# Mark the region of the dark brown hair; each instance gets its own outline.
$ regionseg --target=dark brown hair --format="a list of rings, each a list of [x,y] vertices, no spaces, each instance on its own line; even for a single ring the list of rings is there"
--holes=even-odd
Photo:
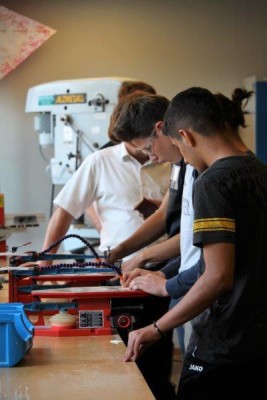
[[[215,97],[218,101],[222,109],[225,120],[227,124],[234,132],[238,132],[239,127],[246,127],[245,119],[244,115],[245,113],[244,109],[249,99],[254,92],[252,91],[248,91],[244,89],[240,88],[235,88],[232,94],[231,99],[227,97],[220,93],[216,94],[215,93]]]
[[[141,81],[126,81],[124,82],[123,82],[118,93],[118,98],[119,100],[123,97],[129,94],[133,93],[137,91],[142,91],[147,93],[156,94],[156,90],[151,85]]]
[[[145,138],[151,135],[156,122],[163,120],[166,111],[169,104],[169,100],[163,96],[145,93],[143,92],[135,92],[122,98],[114,109],[110,119],[109,134],[110,137],[118,142],[122,141],[129,142],[137,138]]]

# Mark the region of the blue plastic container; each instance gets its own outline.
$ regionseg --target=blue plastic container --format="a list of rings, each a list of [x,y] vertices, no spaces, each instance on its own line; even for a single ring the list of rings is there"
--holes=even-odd
[[[34,325],[29,320],[25,313],[23,303],[1,303],[0,306],[0,368],[11,367],[18,363],[24,356],[31,347],[33,342]]]

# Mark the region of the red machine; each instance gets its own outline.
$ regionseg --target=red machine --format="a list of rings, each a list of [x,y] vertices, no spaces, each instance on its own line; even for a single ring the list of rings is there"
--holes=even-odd
[[[32,268],[10,272],[9,297],[10,302],[22,302],[28,317],[35,326],[35,334],[55,336],[110,334],[115,330],[131,330],[142,313],[143,309],[142,300],[150,295],[141,291],[132,291],[120,286],[119,279],[122,275],[120,265],[111,265],[101,259],[89,243],[84,239],[78,236],[91,250],[94,255],[80,254],[50,254],[51,249],[65,239],[76,235],[67,235],[51,245],[48,249],[39,253],[33,252],[22,255],[14,255],[10,260],[11,266],[19,266],[29,262],[34,263],[41,261],[74,259],[75,263],[52,265],[41,267],[37,264]],[[110,279],[117,276],[117,285],[110,284]],[[83,262],[87,258],[91,258],[90,262]]]
[[[122,311],[120,315],[112,316],[112,299],[141,298],[149,296],[141,290],[132,291],[127,288],[123,288],[119,286],[90,286],[88,287],[79,287],[39,290],[32,290],[33,299],[40,304],[44,300],[53,299],[53,302],[65,300],[71,314],[76,316],[75,322],[70,318],[70,326],[68,326],[68,319],[58,324],[51,324],[51,326],[36,326],[36,334],[40,335],[59,336],[73,336],[95,335],[99,334],[104,335],[109,335],[113,333],[115,328],[128,329],[132,326],[135,321],[134,317],[128,310]],[[65,305],[61,303],[61,310],[66,311]],[[50,303],[44,303],[47,305]]]

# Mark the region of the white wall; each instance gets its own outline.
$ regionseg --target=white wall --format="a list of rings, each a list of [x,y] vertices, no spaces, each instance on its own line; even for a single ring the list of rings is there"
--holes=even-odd
[[[193,85],[204,86],[213,91],[220,91],[229,96],[234,87],[241,86],[244,78],[253,75],[266,77],[267,45],[267,1],[261,0],[102,0],[0,0],[0,4],[8,8],[56,29],[57,33],[53,36],[25,61],[0,82],[0,191],[4,193],[6,213],[33,212],[44,212],[48,217],[51,192],[51,183],[45,172],[46,163],[40,156],[38,148],[38,139],[33,129],[33,115],[25,113],[25,99],[28,88],[41,83],[55,80],[109,76],[126,76],[144,80],[153,85],[159,93],[171,98],[179,91]]]

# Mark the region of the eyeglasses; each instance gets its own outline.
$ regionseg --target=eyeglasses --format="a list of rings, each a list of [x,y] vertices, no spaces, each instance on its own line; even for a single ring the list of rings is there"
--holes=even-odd
[[[149,155],[153,154],[154,141],[156,136],[156,132],[155,128],[154,128],[151,134],[146,140],[146,144],[142,147],[136,147],[136,149],[142,152],[147,155]]]

